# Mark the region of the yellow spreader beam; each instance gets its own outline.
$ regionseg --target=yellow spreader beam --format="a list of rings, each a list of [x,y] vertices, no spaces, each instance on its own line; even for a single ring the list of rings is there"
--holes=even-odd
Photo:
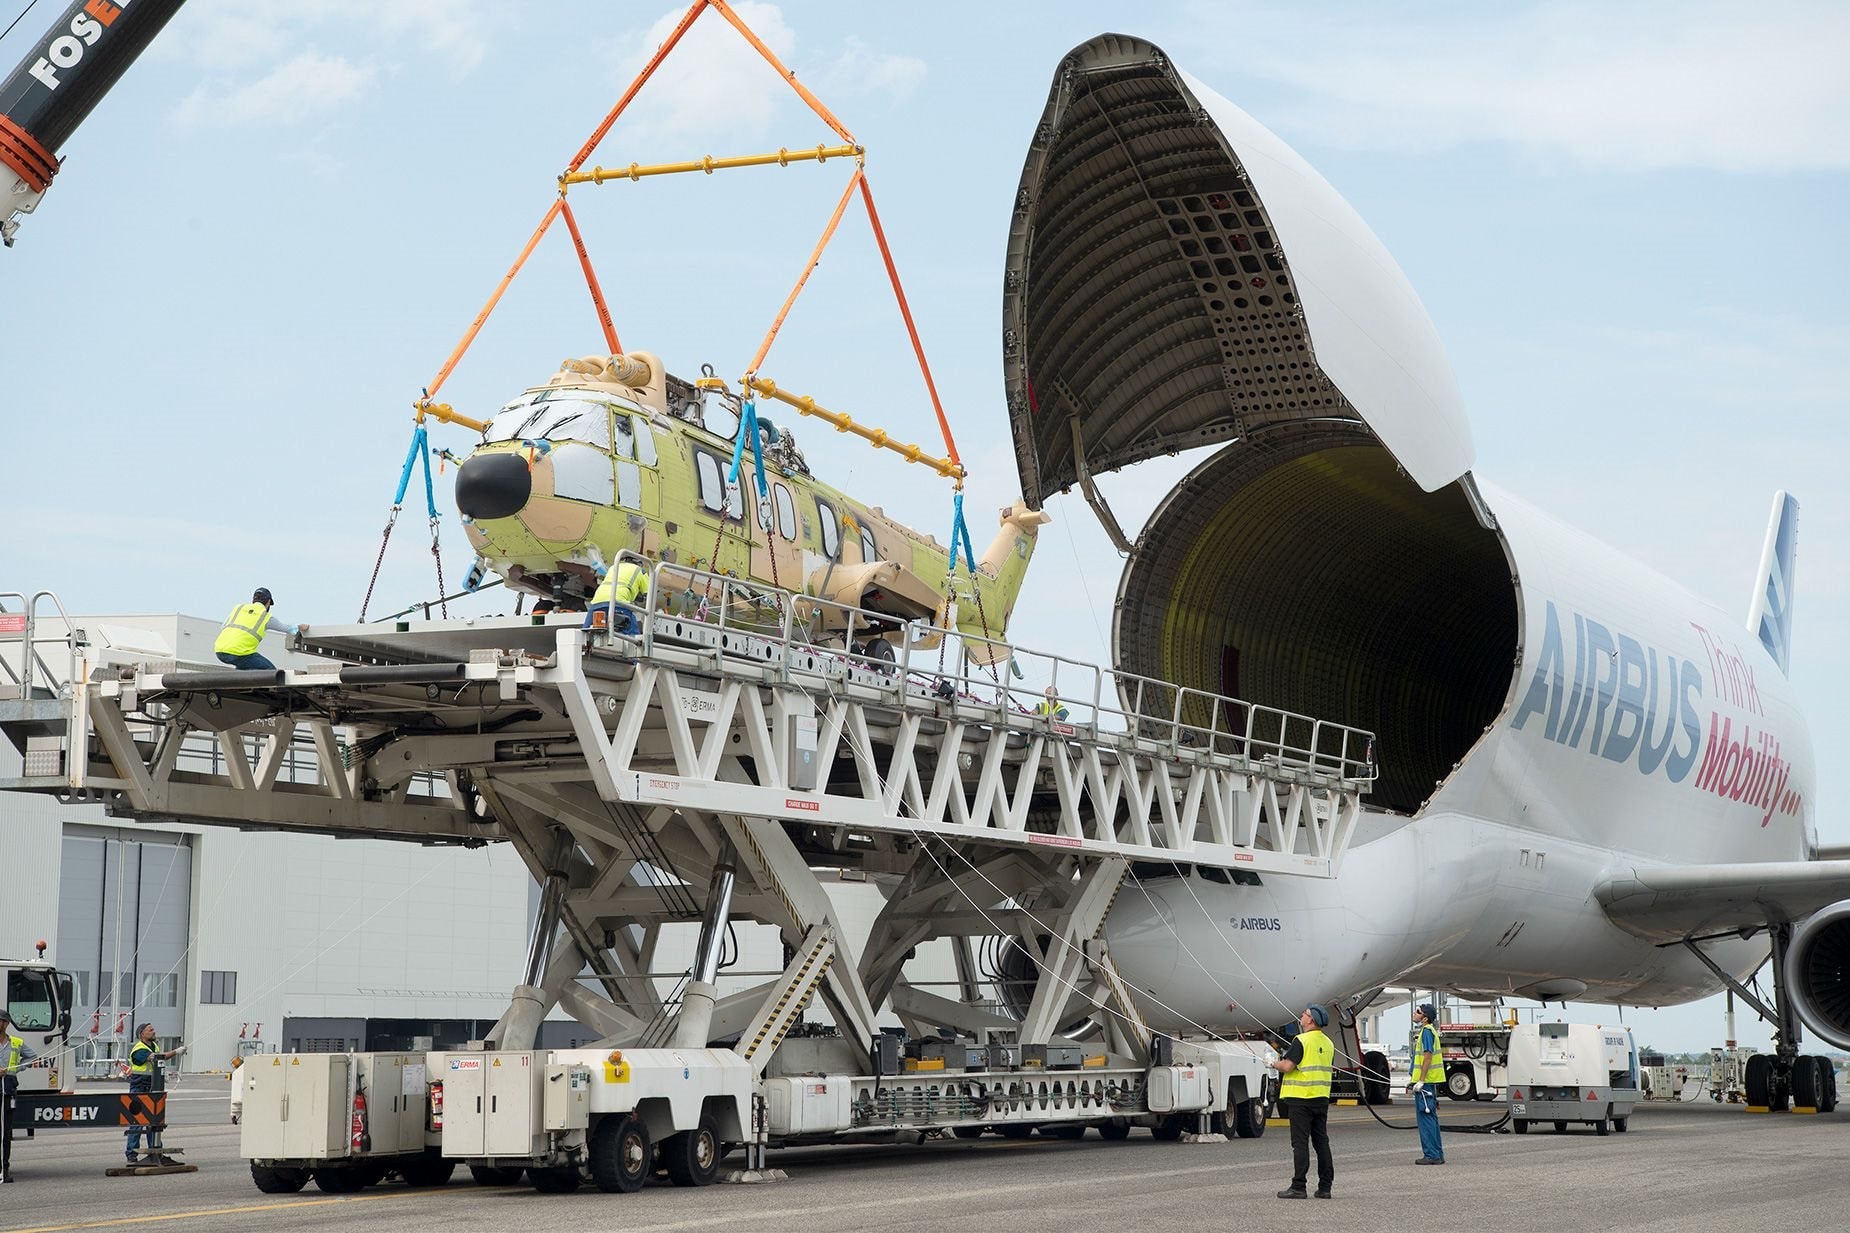
[[[558,179],[562,188],[581,183],[601,184],[609,181],[625,179],[635,181],[645,177],[694,172],[710,174],[717,170],[768,165],[787,166],[791,163],[809,161],[821,163],[830,158],[857,157],[864,153],[863,147],[857,145],[819,146],[812,149],[791,150],[782,148],[772,153],[718,158],[709,155],[698,160],[647,165],[633,163],[621,168],[595,167],[588,171],[567,172]]]
[[[782,390],[770,379],[754,376],[746,379],[745,383],[749,390],[797,409],[802,415],[821,419],[835,427],[838,431],[851,433],[878,447],[898,453],[911,462],[925,465],[961,485],[967,474],[962,465],[945,458],[926,454],[919,445],[899,442],[891,439],[885,430],[865,426],[854,421],[847,415],[820,407],[812,397],[800,397]]]

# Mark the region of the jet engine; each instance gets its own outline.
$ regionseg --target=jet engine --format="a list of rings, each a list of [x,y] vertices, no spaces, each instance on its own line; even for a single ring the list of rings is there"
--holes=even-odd
[[[1795,931],[1786,959],[1786,983],[1802,1020],[1822,1039],[1838,1049],[1850,1049],[1850,900],[1842,900],[1817,912]]]

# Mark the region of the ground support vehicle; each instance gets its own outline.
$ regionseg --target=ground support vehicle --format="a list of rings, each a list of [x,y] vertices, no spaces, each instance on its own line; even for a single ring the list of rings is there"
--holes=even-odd
[[[1512,1130],[1520,1135],[1536,1122],[1552,1122],[1557,1134],[1573,1123],[1591,1124],[1602,1137],[1611,1131],[1626,1132],[1631,1112],[1641,1098],[1638,1054],[1629,1028],[1582,1024],[1542,1023],[1518,1025],[1510,1030],[1510,1085],[1507,1094]]]
[[[1164,1136],[1261,1133],[1270,1053],[1260,1042],[1158,1038],[1113,963],[1101,927],[1133,860],[1184,863],[1283,877],[1333,877],[1374,772],[1369,734],[994,644],[953,654],[904,638],[895,657],[814,646],[796,620],[819,603],[753,585],[751,602],[783,617],[771,632],[728,624],[735,602],[660,610],[655,585],[635,636],[583,630],[577,617],[515,617],[314,629],[291,644],[325,661],[309,669],[179,671],[167,664],[91,666],[76,638],[60,746],[13,786],[103,802],[117,814],[438,843],[510,843],[542,889],[523,973],[482,1048],[427,1055],[264,1055],[249,1062],[242,1126],[259,1186],[339,1188],[457,1161],[500,1181],[519,1168],[540,1188],[627,1187],[659,1157],[678,1182],[710,1181],[725,1149],[746,1147],[748,1165],[772,1144],[949,1134],[1124,1134],[1140,1123]],[[716,977],[728,927],[775,929],[788,960],[777,976],[722,993]],[[879,878],[887,897],[866,935],[847,932],[818,872]],[[908,980],[908,958],[938,939],[958,957],[954,998]],[[694,966],[666,981],[651,969],[664,928],[699,923]],[[536,1049],[540,1024],[555,1006],[597,1034],[589,1049]],[[974,945],[1002,938],[1031,959],[1020,982],[979,968]],[[1031,682],[1057,673],[1068,719],[1030,712],[1042,691],[990,666],[1012,657]],[[697,576],[694,587],[742,588],[738,580]]]

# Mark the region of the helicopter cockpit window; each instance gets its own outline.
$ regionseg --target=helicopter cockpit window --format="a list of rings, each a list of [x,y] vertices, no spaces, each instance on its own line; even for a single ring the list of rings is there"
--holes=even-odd
[[[840,530],[835,511],[830,503],[819,497],[816,500],[819,517],[824,555],[831,560],[837,559],[840,551]]]
[[[631,417],[625,413],[619,412],[612,417],[614,425],[614,442],[611,450],[616,457],[628,459],[635,456],[634,438]]]
[[[636,439],[638,452],[637,456],[642,465],[652,467],[658,465],[658,452],[653,430],[646,421],[638,419],[636,423]]]
[[[703,399],[702,426],[719,437],[728,441],[735,440],[741,425],[740,417],[736,408],[724,399],[714,395]]]
[[[609,408],[607,404],[579,399],[558,399],[554,398],[527,407],[512,404],[493,420],[484,436],[486,443],[515,440],[569,440],[580,441],[607,448],[611,445]]]

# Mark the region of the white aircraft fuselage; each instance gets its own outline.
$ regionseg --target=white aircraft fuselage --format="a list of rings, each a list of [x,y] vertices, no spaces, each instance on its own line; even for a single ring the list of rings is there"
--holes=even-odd
[[[1412,818],[1367,809],[1336,880],[1273,878],[1258,886],[1225,884],[1198,876],[1141,879],[1122,894],[1107,929],[1113,956],[1150,998],[1152,1020],[1176,1030],[1199,1026],[1252,1029],[1287,1021],[1306,1001],[1345,996],[1386,984],[1646,1005],[1677,1003],[1717,993],[1721,982],[1685,948],[1648,942],[1611,923],[1593,891],[1620,863],[1705,864],[1803,860],[1815,846],[1812,829],[1814,768],[1808,732],[1786,676],[1737,619],[1608,546],[1512,497],[1487,489],[1519,595],[1522,648],[1502,711],[1427,804]],[[1703,944],[1719,966],[1742,979],[1767,959],[1766,942],[1728,938]]]

